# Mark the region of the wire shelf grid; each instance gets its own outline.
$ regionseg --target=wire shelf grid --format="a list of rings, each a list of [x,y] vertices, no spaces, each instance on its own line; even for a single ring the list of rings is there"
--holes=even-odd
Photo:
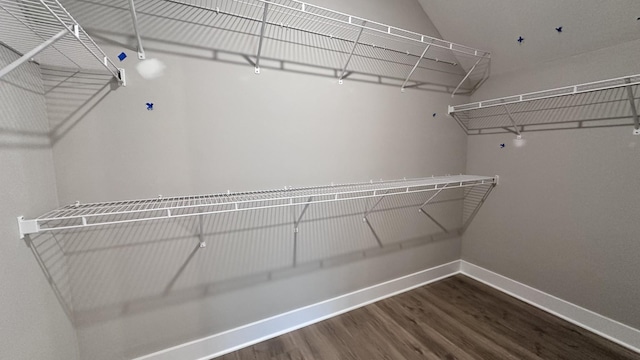
[[[248,56],[246,60],[258,68],[261,59],[264,67],[282,67],[280,60],[292,66],[305,65],[336,71],[336,78],[342,71],[345,78],[353,73],[366,76],[381,76],[399,85],[407,78],[409,87],[433,85],[450,92],[461,82],[459,93],[469,93],[488,73],[490,53],[354,16],[293,0],[135,0],[135,7],[141,36],[146,41],[163,42]],[[112,24],[120,24],[130,10],[126,1],[120,0],[107,4],[94,0],[79,0],[73,9],[83,20],[96,28],[111,32]],[[466,75],[478,60],[482,60],[470,75]],[[427,45],[430,49],[421,57]]]
[[[323,186],[255,191],[191,196],[158,198],[84,204],[76,203],[49,212],[33,220],[20,220],[22,234],[38,232],[79,228],[113,224],[183,217],[292,206],[381,197],[388,196],[480,186],[497,183],[497,177],[466,175],[455,175],[416,179],[380,181]],[[22,229],[24,223],[30,224]]]
[[[33,57],[34,61],[44,65],[82,70],[96,70],[107,71],[117,79],[122,81],[122,74],[116,65],[100,48],[78,23],[57,0],[0,0],[0,42],[21,55],[26,54],[42,45],[50,39],[66,31],[67,33]]]
[[[576,124],[572,127],[597,127],[634,125],[634,135],[640,133],[636,108],[640,105],[640,74],[552,89],[482,101],[473,103],[449,106],[449,112],[469,134],[504,132],[517,132],[525,130],[539,130],[559,128],[564,129],[569,124]]]

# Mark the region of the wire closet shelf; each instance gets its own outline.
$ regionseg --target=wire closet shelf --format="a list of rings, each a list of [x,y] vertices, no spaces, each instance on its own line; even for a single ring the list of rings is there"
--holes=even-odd
[[[124,71],[118,68],[61,4],[56,0],[0,0],[0,43],[22,57],[0,69],[0,77],[5,75],[26,61],[34,61],[38,64],[53,67],[73,69],[79,71],[97,71],[110,73],[120,84],[124,85]]]
[[[498,176],[454,175],[415,179],[380,181],[311,187],[278,189],[272,190],[231,193],[233,192],[195,196],[173,197],[111,202],[80,204],[72,204],[49,212],[35,219],[29,220],[18,217],[20,236],[41,232],[80,228],[145,221],[263,209],[292,206],[306,206],[313,204],[371,198],[378,198],[425,192],[439,192],[444,190],[492,185],[498,185]],[[428,205],[429,199],[423,206]]]
[[[205,46],[221,50],[251,54],[251,60],[247,59],[255,68],[255,72],[260,73],[261,62],[289,57],[294,64],[307,63],[334,70],[340,83],[353,74],[383,75],[397,80],[402,90],[411,87],[429,86],[429,75],[437,76],[442,70],[429,69],[426,63],[441,63],[449,66],[448,72],[458,74],[461,80],[446,89],[451,93],[468,93],[488,76],[491,53],[477,49],[336,11],[295,0],[143,0],[129,0],[129,7],[137,34],[139,55],[144,58],[144,48],[140,39],[140,32],[145,33],[146,28],[162,28],[162,21],[174,21],[173,26],[194,35],[189,39],[177,38],[180,34],[162,34],[157,31],[149,35],[149,39],[164,37],[178,43],[187,43],[199,37],[204,29],[212,29],[216,32]]]
[[[455,118],[461,127],[470,135],[511,132],[521,136],[521,132],[560,129],[591,128],[617,126],[633,126],[633,135],[640,135],[640,126],[637,109],[640,104],[640,74],[628,76],[512,96],[453,106],[449,106],[448,113]]]

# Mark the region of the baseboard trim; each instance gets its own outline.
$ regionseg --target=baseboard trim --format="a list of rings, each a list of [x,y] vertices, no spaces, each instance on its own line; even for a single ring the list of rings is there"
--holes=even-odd
[[[295,330],[375,302],[445,278],[459,273],[461,261],[457,260],[452,262],[424,270],[372,286],[278,315],[210,336],[140,357],[133,360],[181,360],[188,359],[207,360]]]
[[[378,301],[457,274],[465,275],[552,314],[636,352],[640,353],[640,330],[631,327],[564,300],[463,260],[458,260],[401,277],[317,303],[193,341],[140,357],[133,360],[182,360],[187,359],[208,360],[321,321]]]
[[[490,286],[498,290],[541,309],[625,347],[636,352],[640,353],[640,330],[636,329],[554,296],[471,263],[460,260],[460,272],[465,275]]]

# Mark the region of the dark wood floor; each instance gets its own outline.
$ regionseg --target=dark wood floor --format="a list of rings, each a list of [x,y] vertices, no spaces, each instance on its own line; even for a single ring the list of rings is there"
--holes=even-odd
[[[226,355],[219,358],[224,360],[349,359],[538,359],[618,360],[631,359],[640,360],[640,355],[462,275],[458,275],[393,297]]]

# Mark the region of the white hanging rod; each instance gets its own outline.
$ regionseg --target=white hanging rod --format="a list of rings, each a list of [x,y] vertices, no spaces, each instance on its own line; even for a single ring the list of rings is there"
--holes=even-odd
[[[26,220],[22,217],[18,217],[20,236],[39,232],[82,228],[154,220],[263,209],[293,206],[306,206],[313,204],[435,191],[498,184],[498,176],[455,175],[416,179],[385,181],[299,188],[289,188],[260,191],[193,196],[147,199],[112,202],[83,204],[77,203],[58,209],[32,220]]]

